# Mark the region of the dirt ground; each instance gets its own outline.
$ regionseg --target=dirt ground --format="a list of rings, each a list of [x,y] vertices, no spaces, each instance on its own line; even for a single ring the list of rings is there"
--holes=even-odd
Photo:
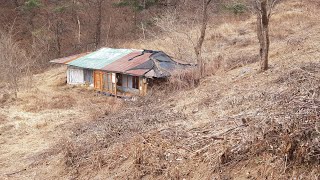
[[[41,156],[44,151],[55,146],[60,139],[66,137],[71,133],[70,128],[76,124],[82,122],[87,122],[99,115],[107,112],[111,112],[117,108],[117,101],[109,98],[96,95],[92,90],[86,90],[85,88],[77,87],[65,86],[65,67],[55,68],[42,74],[37,75],[33,77],[34,88],[19,93],[18,98],[14,100],[10,99],[1,105],[0,114],[1,114],[0,137],[0,160],[1,166],[0,170],[1,178],[6,179],[28,170],[30,167],[35,166],[38,156]],[[45,177],[55,174],[60,169],[55,166],[50,169],[50,164],[60,163],[58,158],[57,162],[51,160],[49,166],[41,170]],[[112,108],[110,102],[116,103]]]
[[[290,112],[282,109],[287,104],[282,105],[282,97],[276,98],[282,94],[292,93],[298,89],[296,82],[305,75],[311,82],[302,81],[303,88],[309,91],[318,87],[316,83],[319,79],[312,80],[313,75],[318,78],[320,65],[318,59],[308,60],[293,63],[285,67],[286,62],[272,62],[270,71],[263,73],[257,73],[258,65],[255,64],[231,71],[225,74],[213,76],[204,80],[198,88],[164,97],[158,94],[152,97],[148,97],[132,102],[125,102],[102,96],[98,96],[94,93],[83,88],[60,85],[64,78],[64,68],[56,68],[34,78],[40,79],[52,75],[48,84],[38,84],[37,89],[19,95],[19,99],[3,104],[1,111],[1,178],[6,179],[125,179],[164,179],[168,178],[205,179],[213,176],[219,179],[252,179],[266,177],[271,178],[303,177],[309,179],[317,179],[319,175],[319,167],[312,165],[311,167],[290,165],[293,167],[284,170],[283,159],[267,153],[253,156],[249,155],[245,158],[239,157],[239,163],[230,161],[231,165],[221,165],[221,159],[228,148],[238,145],[253,137],[258,128],[267,131],[267,126],[263,124],[272,118],[271,113]],[[279,170],[287,172],[280,176],[277,168],[280,164]],[[277,122],[283,123],[284,119],[279,115]],[[248,120],[248,126],[243,123],[244,118]],[[305,69],[298,73],[294,72],[299,69]],[[92,105],[83,105],[89,101]],[[315,109],[318,114],[320,109]],[[319,116],[315,119],[319,121]]]
[[[0,105],[0,179],[295,179],[311,179],[318,180],[320,176],[319,138],[320,104],[320,33],[320,26],[315,15],[317,9],[298,0],[279,5],[272,22],[275,28],[271,30],[270,70],[260,74],[258,63],[244,63],[242,58],[232,58],[236,66],[227,70],[221,70],[214,75],[203,79],[197,88],[172,92],[162,91],[131,102],[98,95],[91,90],[81,87],[65,86],[65,67],[57,67],[33,77],[33,88],[20,91],[18,99],[8,99]],[[224,48],[220,51],[229,58],[256,52],[255,45],[220,46]],[[240,24],[226,24],[213,33],[218,33],[227,27],[231,27],[229,38],[238,37],[237,31],[247,26],[254,26],[254,18]],[[254,30],[247,32],[246,38],[255,38]],[[207,45],[214,43],[213,39],[208,39]]]

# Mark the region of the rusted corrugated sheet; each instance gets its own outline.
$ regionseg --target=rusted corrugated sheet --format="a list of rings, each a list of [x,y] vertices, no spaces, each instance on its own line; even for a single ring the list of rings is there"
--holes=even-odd
[[[52,62],[65,64],[76,67],[87,69],[100,70],[109,72],[127,74],[135,76],[145,76],[151,78],[155,77],[157,78],[161,78],[170,76],[170,73],[176,69],[184,69],[192,66],[192,65],[179,62],[175,61],[165,53],[161,51],[146,50],[126,49],[122,49],[102,48],[97,51],[90,53],[84,53],[76,55],[58,59],[51,61]]]
[[[83,53],[79,54],[66,57],[53,60],[49,61],[53,63],[63,64],[67,64],[67,63],[79,58],[84,56],[88,54],[89,53]]]
[[[145,74],[146,77],[150,77],[151,78],[156,76],[156,74],[154,70],[153,69],[149,71]]]
[[[101,69],[104,70],[112,72],[118,72],[126,74],[130,74],[138,76],[142,76],[143,75],[148,71],[151,69],[145,69],[129,70],[137,66],[150,60],[150,55],[153,53],[145,53],[141,55],[142,52],[140,51],[135,51],[111,63],[103,68]]]
[[[151,70],[148,69],[141,69],[137,70],[131,70],[124,72],[127,74],[135,76],[142,76],[148,72],[149,71]]]

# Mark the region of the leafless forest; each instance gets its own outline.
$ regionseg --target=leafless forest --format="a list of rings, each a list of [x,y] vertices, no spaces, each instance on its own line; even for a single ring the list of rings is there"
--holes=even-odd
[[[320,1],[316,0],[0,0],[0,179],[222,179],[296,179],[319,180],[320,176],[320,22],[319,15]],[[50,60],[86,52],[91,52],[103,47],[159,50],[165,52],[175,60],[195,64],[195,68],[177,72],[157,86],[150,88],[147,95],[130,101],[98,94],[92,89],[66,84],[66,67],[50,64]]]

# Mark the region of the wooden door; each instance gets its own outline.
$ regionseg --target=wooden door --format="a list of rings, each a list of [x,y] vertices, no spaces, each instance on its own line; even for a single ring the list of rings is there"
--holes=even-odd
[[[103,88],[103,73],[100,71],[94,71],[94,89],[98,90],[102,90]]]

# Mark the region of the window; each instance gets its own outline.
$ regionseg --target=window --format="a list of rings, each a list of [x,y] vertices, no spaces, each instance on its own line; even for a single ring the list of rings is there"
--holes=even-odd
[[[122,74],[116,74],[117,84],[117,86],[122,86]]]
[[[135,76],[133,76],[132,79],[132,87],[136,89],[139,89],[139,77]]]

